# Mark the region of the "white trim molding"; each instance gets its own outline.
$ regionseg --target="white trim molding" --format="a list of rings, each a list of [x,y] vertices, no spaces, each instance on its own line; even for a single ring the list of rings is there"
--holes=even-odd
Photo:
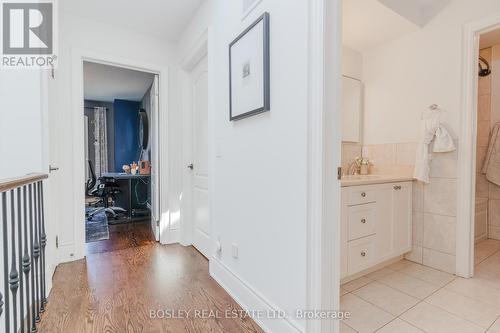
[[[479,54],[479,36],[484,33],[500,27],[500,12],[477,21],[465,25],[463,29],[462,48],[462,96],[459,158],[458,162],[459,172],[458,183],[456,245],[456,275],[467,278],[472,277],[474,273],[474,231],[475,209],[476,140],[477,132],[477,91],[478,87],[477,72],[477,61]]]
[[[309,45],[308,152],[307,253],[307,309],[330,311],[339,310],[340,262],[340,183],[337,179],[336,167],[340,165],[340,120],[341,48],[341,25],[342,13],[340,0],[309,0]],[[317,320],[309,319],[306,324],[306,333],[324,333],[339,332],[339,321],[334,319],[326,320]]]
[[[169,212],[169,208],[161,203],[169,203],[170,184],[169,177],[172,169],[168,146],[161,142],[167,142],[167,135],[169,123],[168,84],[168,68],[156,65],[113,56],[75,48],[71,52],[72,64],[71,68],[72,80],[72,104],[71,113],[73,134],[73,156],[72,167],[74,176],[72,186],[73,204],[74,244],[66,244],[69,248],[73,247],[74,253],[70,260],[77,260],[85,257],[85,224],[80,221],[84,221],[84,187],[85,181],[84,162],[84,138],[83,119],[84,91],[83,62],[88,61],[96,63],[146,72],[159,75],[160,103],[159,121],[160,133],[160,158],[159,162],[160,168],[160,212]],[[167,230],[160,237],[160,243],[165,244],[172,241],[176,235],[170,235],[170,214],[161,213],[160,230]]]
[[[269,301],[249,284],[243,280],[215,256],[210,259],[210,274],[239,305],[242,309],[255,312],[260,311],[270,314],[278,314],[283,311]],[[267,333],[304,333],[300,325],[288,316],[284,318],[271,318],[255,316],[254,321]]]

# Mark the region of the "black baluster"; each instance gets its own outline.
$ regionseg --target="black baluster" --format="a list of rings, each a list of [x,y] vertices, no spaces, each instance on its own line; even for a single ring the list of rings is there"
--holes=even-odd
[[[31,263],[30,254],[28,248],[28,231],[31,229],[28,229],[28,221],[27,208],[29,205],[29,212],[32,217],[31,196],[28,204],[27,191],[26,185],[23,187],[24,215],[24,253],[22,261],[23,272],[25,277],[26,293],[26,323],[27,327],[26,332],[28,332],[31,330],[30,305],[30,286],[29,275],[31,267]]]
[[[37,332],[36,324],[36,320],[35,287],[35,270],[31,269],[30,279],[31,281],[31,318],[32,322],[31,327],[31,332]],[[31,243],[30,248],[31,254],[31,258],[34,258],[34,240],[33,225],[34,227],[33,218],[33,184],[29,184],[29,194],[30,216],[30,241]]]
[[[45,309],[45,304],[47,304],[46,285],[46,278],[45,273],[46,267],[46,262],[45,251],[47,240],[45,229],[44,208],[44,202],[43,183],[44,182],[40,181],[40,197],[41,203],[40,201],[41,213],[41,245],[42,249],[41,253],[42,273],[42,313]]]
[[[3,246],[4,260],[4,281],[5,281],[4,285],[5,305],[6,306],[5,311],[5,332],[10,332],[10,319],[9,296],[9,289],[7,281],[8,281],[8,241],[7,234],[8,230],[7,217],[7,197],[6,192],[2,192],[2,211],[3,233],[3,242],[4,248]]]
[[[11,243],[12,247],[11,260],[11,270],[9,276],[9,283],[13,298],[13,309],[13,326],[14,332],[17,332],[17,291],[19,287],[19,274],[17,270],[17,266],[15,240],[15,227],[16,223],[15,218],[15,209],[14,194],[14,190],[10,190],[11,212],[11,236],[12,241]]]
[[[40,288],[39,277],[39,258],[40,254],[39,231],[39,215],[38,196],[37,185],[38,184],[34,183],[34,192],[35,214],[34,239],[34,251],[33,255],[34,259],[35,283],[34,287],[36,316],[35,318],[36,322],[40,321],[39,293]]]
[[[22,216],[21,203],[22,199],[21,194],[21,188],[17,188],[17,197],[18,219],[17,223],[18,227],[18,244],[19,264],[18,268],[19,272],[19,278],[20,286],[19,291],[20,309],[19,314],[20,312],[20,333],[24,333],[25,324],[24,317],[25,319],[24,310],[24,285],[22,275],[22,268],[23,263],[22,254],[22,218],[26,216]]]
[[[43,203],[42,198],[43,194],[42,189],[42,181],[39,181],[37,185],[38,191],[38,204],[39,210],[38,208],[39,222],[38,227],[40,243],[40,275],[39,280],[40,284],[39,293],[39,305],[40,313],[43,313],[45,311],[44,298],[43,294],[44,292],[44,260],[43,254],[46,240],[44,239],[46,236],[42,230],[43,218]]]

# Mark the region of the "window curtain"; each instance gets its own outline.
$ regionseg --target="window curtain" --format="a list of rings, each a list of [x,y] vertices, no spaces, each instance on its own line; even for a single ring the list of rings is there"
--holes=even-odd
[[[95,149],[95,172],[97,177],[100,177],[104,173],[108,172],[108,163],[107,140],[107,134],[106,111],[106,107],[94,107],[94,133],[95,143],[94,141]]]

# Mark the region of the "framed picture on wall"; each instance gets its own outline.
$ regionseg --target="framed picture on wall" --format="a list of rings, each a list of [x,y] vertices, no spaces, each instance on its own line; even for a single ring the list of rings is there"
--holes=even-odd
[[[230,121],[242,119],[270,110],[270,50],[269,27],[269,13],[266,12],[254,22],[233,41],[229,46],[229,69],[230,89],[229,93],[230,97]]]

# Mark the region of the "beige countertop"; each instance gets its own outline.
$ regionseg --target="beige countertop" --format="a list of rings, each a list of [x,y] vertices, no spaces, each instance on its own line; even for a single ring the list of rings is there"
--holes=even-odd
[[[398,182],[413,181],[413,176],[408,174],[381,174],[379,175],[355,175],[343,176],[341,180],[341,186],[343,187],[363,185],[381,184],[386,183]]]

